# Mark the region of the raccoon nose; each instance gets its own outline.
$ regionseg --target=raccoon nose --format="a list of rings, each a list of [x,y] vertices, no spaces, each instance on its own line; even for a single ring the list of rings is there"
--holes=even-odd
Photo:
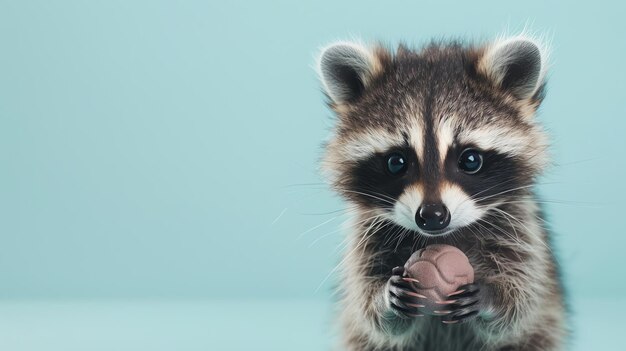
[[[445,228],[449,225],[450,221],[450,214],[446,206],[442,204],[424,204],[418,208],[415,218],[416,223],[418,227],[426,231],[436,231],[441,230]]]

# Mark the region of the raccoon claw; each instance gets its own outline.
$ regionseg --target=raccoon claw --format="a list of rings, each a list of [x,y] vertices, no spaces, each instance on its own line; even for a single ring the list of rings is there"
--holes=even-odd
[[[403,267],[395,267],[392,271],[392,275],[388,282],[388,296],[391,308],[400,318],[413,318],[423,316],[421,309],[425,307],[424,302],[426,297],[414,291],[410,283],[403,279],[404,269]]]
[[[450,294],[445,301],[436,302],[442,307],[438,308],[442,315],[442,322],[445,324],[450,324],[463,323],[469,321],[479,314],[481,306],[481,290],[477,284],[468,284],[462,286],[456,291]]]

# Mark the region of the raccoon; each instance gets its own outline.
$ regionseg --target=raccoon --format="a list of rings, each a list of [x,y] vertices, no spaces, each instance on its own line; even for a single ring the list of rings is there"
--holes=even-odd
[[[318,68],[321,82],[330,106],[337,118],[331,137],[325,144],[321,167],[324,176],[355,214],[348,235],[339,285],[341,338],[345,350],[562,350],[567,344],[566,311],[562,285],[548,230],[534,188],[538,176],[548,165],[548,138],[534,117],[544,97],[548,51],[540,40],[520,34],[479,45],[456,41],[433,42],[416,51],[402,44],[392,51],[379,44],[369,46],[355,42],[336,42],[321,51]],[[412,253],[431,244],[449,244],[461,249],[468,257],[475,271],[475,283],[463,286],[443,301],[435,317],[422,314],[423,299],[403,277],[403,266]]]

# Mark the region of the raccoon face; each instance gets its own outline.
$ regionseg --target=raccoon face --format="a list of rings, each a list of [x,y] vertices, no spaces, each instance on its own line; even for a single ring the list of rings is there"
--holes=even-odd
[[[542,101],[547,53],[539,43],[526,37],[515,37],[479,47],[469,47],[458,44],[432,44],[417,53],[401,46],[394,54],[380,47],[368,48],[358,44],[342,42],[330,46],[320,55],[319,70],[324,89],[338,118],[334,134],[327,144],[322,168],[334,188],[347,200],[371,216],[379,215],[396,224],[427,236],[443,235],[480,222],[489,211],[498,211],[500,206],[523,200],[520,196],[528,194],[534,179],[546,165],[546,138],[534,119],[534,113]]]

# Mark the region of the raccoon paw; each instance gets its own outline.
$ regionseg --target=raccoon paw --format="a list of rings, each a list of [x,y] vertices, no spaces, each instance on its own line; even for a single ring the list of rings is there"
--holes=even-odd
[[[482,295],[480,285],[474,283],[461,286],[454,292],[449,295],[446,300],[437,302],[441,307],[435,312],[442,317],[442,323],[447,324],[464,323],[476,317],[480,312],[482,304]]]
[[[389,280],[387,286],[387,295],[390,307],[394,313],[400,317],[405,319],[419,317],[423,316],[425,314],[420,310],[425,307],[424,302],[426,300],[426,296],[417,293],[412,287],[409,280],[403,276],[404,271],[404,267],[395,267],[392,271],[392,275]]]

